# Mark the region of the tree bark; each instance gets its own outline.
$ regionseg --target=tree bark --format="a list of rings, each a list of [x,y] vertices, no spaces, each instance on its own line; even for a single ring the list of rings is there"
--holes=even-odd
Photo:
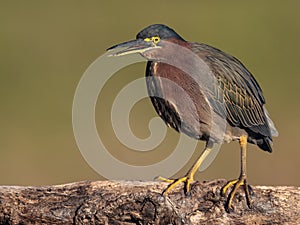
[[[228,214],[224,208],[226,197],[220,197],[221,187],[226,184],[226,180],[216,180],[209,182],[193,182],[191,196],[185,196],[180,185],[173,190],[166,198],[160,195],[167,184],[159,182],[115,181],[86,181],[68,184],[40,187],[0,186],[0,224],[248,224],[300,224],[300,187],[276,187],[254,186],[252,196],[252,209],[247,207],[243,191],[239,191],[234,200],[234,211]]]

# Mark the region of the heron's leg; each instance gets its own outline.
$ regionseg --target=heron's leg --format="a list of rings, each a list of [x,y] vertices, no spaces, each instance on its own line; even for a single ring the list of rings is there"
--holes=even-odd
[[[162,181],[170,183],[170,185],[163,191],[163,195],[167,195],[169,191],[179,184],[183,182],[185,183],[184,189],[186,194],[190,192],[190,188],[191,182],[195,181],[194,180],[194,176],[196,172],[202,163],[212,150],[212,147],[209,147],[207,143],[206,147],[201,155],[193,165],[185,176],[181,178],[177,179],[167,179],[162,177],[158,177],[157,179]]]
[[[232,207],[232,202],[237,190],[242,185],[245,192],[245,193],[247,204],[249,208],[251,207],[251,203],[250,198],[249,189],[246,178],[246,152],[247,140],[247,136],[241,136],[239,141],[241,150],[241,172],[239,178],[234,180],[229,181],[221,190],[223,196],[224,195],[225,195],[228,189],[232,186],[234,186],[233,187],[227,199],[227,201],[225,207],[228,212]]]

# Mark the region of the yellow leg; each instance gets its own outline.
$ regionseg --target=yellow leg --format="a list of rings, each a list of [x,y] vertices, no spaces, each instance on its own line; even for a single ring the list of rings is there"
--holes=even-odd
[[[247,140],[247,136],[242,136],[240,137],[241,157],[241,172],[239,178],[228,182],[222,189],[222,195],[225,195],[228,189],[232,186],[234,186],[233,187],[227,199],[227,201],[225,207],[227,211],[231,211],[229,210],[232,209],[232,202],[235,195],[237,191],[240,186],[243,186],[245,193],[246,198],[248,207],[250,208],[251,206],[250,196],[249,192],[249,188],[247,184],[246,177],[246,152]]]
[[[211,148],[207,146],[206,147],[202,154],[201,155],[193,165],[186,175],[186,176],[183,177],[178,179],[167,179],[162,177],[158,177],[157,179],[162,181],[170,183],[170,185],[163,191],[163,195],[167,195],[169,192],[171,190],[176,186],[179,184],[184,182],[185,184],[184,188],[185,192],[185,194],[188,194],[190,192],[191,186],[190,188],[191,182],[195,181],[194,180],[194,176],[201,164],[209,154],[211,152]]]

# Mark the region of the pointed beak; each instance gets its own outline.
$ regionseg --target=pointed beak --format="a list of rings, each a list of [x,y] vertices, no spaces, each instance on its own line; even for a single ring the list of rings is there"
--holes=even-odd
[[[150,50],[156,48],[160,48],[160,46],[154,45],[150,42],[145,41],[142,39],[135,39],[137,40],[133,40],[118,44],[107,49],[108,51],[112,51],[116,49],[120,49],[119,51],[113,52],[108,56],[121,56],[136,53],[142,53],[148,50]]]

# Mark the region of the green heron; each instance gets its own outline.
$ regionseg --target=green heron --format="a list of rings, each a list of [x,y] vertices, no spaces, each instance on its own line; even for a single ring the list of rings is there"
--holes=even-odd
[[[137,53],[147,59],[146,78],[154,77],[154,80],[147,80],[147,89],[155,110],[167,125],[196,139],[205,141],[206,145],[203,152],[184,177],[177,179],[167,179],[160,177],[160,179],[170,183],[163,193],[165,195],[173,188],[180,183],[184,183],[184,190],[187,195],[190,191],[190,186],[196,172],[215,144],[238,140],[240,145],[241,153],[241,169],[239,178],[230,181],[222,188],[221,194],[226,195],[228,189],[232,187],[225,205],[227,212],[232,208],[232,202],[239,187],[243,187],[248,207],[251,207],[249,188],[246,177],[246,148],[247,142],[254,144],[265,151],[272,152],[272,135],[277,137],[278,133],[264,106],[265,102],[261,88],[253,76],[238,59],[216,48],[205,44],[186,41],[172,29],[162,24],[155,24],[147,27],[138,33],[135,40],[116,45],[107,50],[118,49],[112,56],[119,56]],[[224,139],[216,138],[212,130],[212,112],[225,120]],[[210,72],[205,71],[198,66],[195,59],[178,52],[175,46],[179,46],[197,56],[197,60],[204,62]],[[211,79],[204,78],[209,82],[200,85],[196,79],[204,75]],[[178,86],[188,95],[189,100],[179,92]],[[171,81],[178,85],[170,85],[162,81],[166,79]],[[176,58],[173,64],[167,61]],[[190,107],[191,101],[195,108]],[[182,69],[182,65],[187,67]],[[193,73],[192,77],[189,73]]]

